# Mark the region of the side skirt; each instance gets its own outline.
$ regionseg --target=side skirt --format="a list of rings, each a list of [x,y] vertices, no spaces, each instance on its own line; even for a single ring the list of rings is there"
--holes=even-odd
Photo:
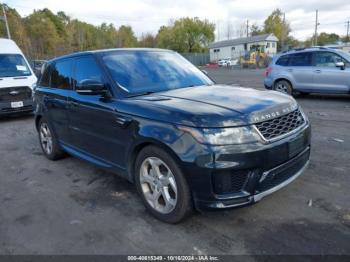
[[[88,162],[100,168],[117,174],[129,180],[127,169],[115,164],[88,153],[88,152],[79,149],[71,145],[65,143],[61,141],[59,141],[60,145],[63,149],[65,151],[69,154],[73,156]]]

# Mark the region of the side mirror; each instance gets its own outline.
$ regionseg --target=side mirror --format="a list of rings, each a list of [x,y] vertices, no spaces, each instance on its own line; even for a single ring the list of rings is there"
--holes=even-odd
[[[336,62],[335,66],[336,64],[336,68],[337,67],[341,69],[342,70],[346,69],[345,68],[345,63],[343,62]]]
[[[82,80],[81,82],[77,83],[76,88],[75,87],[76,92],[82,95],[103,95],[107,93],[107,90],[105,86],[102,82],[95,80],[89,79],[85,79],[87,80]]]

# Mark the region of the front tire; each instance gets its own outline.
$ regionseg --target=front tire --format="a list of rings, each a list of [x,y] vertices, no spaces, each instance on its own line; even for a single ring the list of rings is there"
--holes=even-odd
[[[292,85],[287,81],[285,80],[281,80],[277,81],[274,85],[274,88],[272,88],[276,91],[277,91],[287,94],[292,95],[293,91]]]
[[[162,221],[168,223],[177,223],[184,219],[192,211],[192,203],[190,191],[186,180],[178,165],[170,155],[162,149],[154,146],[148,146],[141,151],[136,159],[135,178],[136,187],[147,209],[153,216]]]
[[[40,144],[43,152],[46,157],[51,160],[56,160],[60,159],[64,156],[64,152],[60,147],[56,138],[48,122],[43,118],[39,121],[38,127],[39,137]]]

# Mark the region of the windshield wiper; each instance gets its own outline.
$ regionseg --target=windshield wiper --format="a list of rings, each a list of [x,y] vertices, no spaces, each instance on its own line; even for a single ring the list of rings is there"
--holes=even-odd
[[[12,78],[16,80],[19,79],[28,79],[28,77],[26,76],[16,76],[18,77],[14,77]]]
[[[154,91],[148,91],[144,92],[141,92],[127,95],[128,99],[130,97],[135,97],[140,96],[147,95],[155,93]]]

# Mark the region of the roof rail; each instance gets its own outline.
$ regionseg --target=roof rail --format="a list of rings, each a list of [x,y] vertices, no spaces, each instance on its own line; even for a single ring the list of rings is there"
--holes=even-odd
[[[307,50],[312,49],[314,49],[327,50],[332,48],[321,46],[311,46],[311,47],[295,48],[288,50],[283,51],[282,53],[286,53],[294,51],[296,52],[297,51]]]
[[[330,49],[328,47],[320,46],[313,46],[309,48],[313,49],[311,48],[325,49]]]
[[[287,53],[293,51],[300,51],[305,49],[307,48],[295,48],[287,50],[286,50],[281,53]]]

